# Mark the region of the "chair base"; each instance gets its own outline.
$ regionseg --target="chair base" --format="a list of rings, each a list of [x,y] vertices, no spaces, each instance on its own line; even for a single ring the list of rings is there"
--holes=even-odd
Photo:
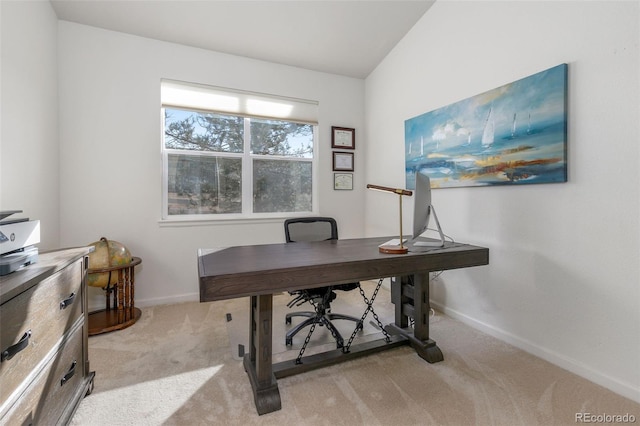
[[[364,328],[360,318],[337,313],[329,313],[319,314],[315,312],[294,312],[286,314],[285,321],[286,324],[291,324],[291,318],[295,316],[307,317],[307,319],[294,327],[286,333],[285,342],[287,346],[291,346],[293,337],[302,329],[315,323],[327,327],[336,340],[336,346],[338,350],[344,346],[344,340],[340,333],[331,321],[336,320],[349,320],[357,323],[357,327],[361,330]]]

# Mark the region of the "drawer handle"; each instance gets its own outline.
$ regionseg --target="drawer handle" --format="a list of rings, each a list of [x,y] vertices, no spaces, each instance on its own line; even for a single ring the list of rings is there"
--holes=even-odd
[[[22,337],[19,342],[11,346],[2,352],[0,358],[0,362],[4,362],[5,360],[9,360],[18,353],[28,347],[30,336],[31,338],[31,330],[28,330]]]
[[[72,378],[75,373],[77,362],[78,361],[74,360],[70,368],[66,374],[65,374],[61,380],[61,386],[65,384],[66,382]]]
[[[67,298],[60,302],[60,309],[63,310],[65,309],[73,303],[76,296],[76,294],[75,293],[71,293],[71,295]]]

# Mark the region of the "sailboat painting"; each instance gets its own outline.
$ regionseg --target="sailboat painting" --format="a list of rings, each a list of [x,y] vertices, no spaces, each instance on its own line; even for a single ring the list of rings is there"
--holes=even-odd
[[[405,160],[406,188],[413,189],[416,173],[428,174],[433,188],[567,182],[567,63],[557,66],[478,95],[418,116],[405,121]]]

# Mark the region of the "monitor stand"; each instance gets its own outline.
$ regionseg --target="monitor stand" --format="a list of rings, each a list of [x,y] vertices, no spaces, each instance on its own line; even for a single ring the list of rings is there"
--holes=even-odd
[[[410,244],[414,247],[443,247],[445,243],[445,238],[442,230],[436,213],[435,208],[431,204],[430,208],[434,218],[437,229],[440,239],[439,241],[415,241]]]

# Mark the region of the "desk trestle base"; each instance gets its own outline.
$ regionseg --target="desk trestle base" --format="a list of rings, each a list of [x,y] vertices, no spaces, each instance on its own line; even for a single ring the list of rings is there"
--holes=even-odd
[[[444,359],[443,355],[441,351],[434,340],[428,339],[424,341],[416,338],[413,333],[413,329],[409,327],[407,328],[401,328],[393,324],[389,324],[385,328],[390,335],[397,336],[401,336],[407,339],[412,348],[417,352],[420,357],[430,363],[442,362]]]
[[[250,352],[244,356],[243,365],[249,377],[254,396],[254,400],[258,414],[261,415],[281,409],[281,401],[276,379],[272,372],[272,310],[273,296],[269,295],[250,296],[250,326],[251,330],[250,341]]]
[[[253,392],[255,405],[259,415],[261,415],[276,411],[281,409],[281,400],[275,375],[271,375],[270,383],[262,383],[258,380],[255,365],[252,363],[250,354],[245,354],[243,361],[244,368],[248,375]]]
[[[304,357],[304,363],[296,363],[296,360],[283,361],[272,365],[274,376],[278,379],[291,376],[347,361],[357,358],[366,356],[392,348],[410,344],[410,341],[402,336],[391,336],[391,337],[379,339],[351,346],[351,350],[345,353],[342,349],[337,349]]]
[[[436,344],[429,336],[429,313],[431,309],[429,302],[429,273],[424,273],[392,278],[391,286],[391,295],[392,301],[396,307],[395,312],[395,322],[384,327],[388,333],[394,335],[400,335],[407,338],[420,357],[430,363],[443,362],[443,354]],[[409,326],[411,321],[413,327]]]

